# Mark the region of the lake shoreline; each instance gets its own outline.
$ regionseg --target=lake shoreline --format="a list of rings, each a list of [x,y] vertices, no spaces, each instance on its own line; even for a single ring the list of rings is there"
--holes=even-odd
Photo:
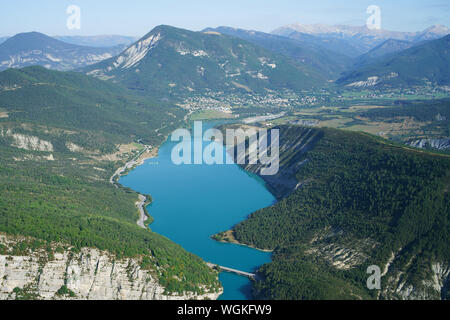
[[[234,233],[232,229],[212,235],[210,238],[220,243],[224,243],[233,244],[250,248],[259,251],[267,253],[273,253],[274,251],[275,250],[271,250],[258,248],[254,246],[248,245],[244,243],[239,242],[234,236]],[[224,238],[220,239],[221,236],[224,236]]]
[[[172,142],[169,136],[160,146],[157,154],[143,158],[139,156],[132,159],[132,165],[127,168],[126,175],[120,175],[120,184],[133,190],[139,190],[138,194],[148,194],[159,201],[152,203],[152,231],[169,238],[174,242],[182,246],[185,250],[198,256],[205,262],[212,262],[216,264],[249,272],[253,272],[265,264],[270,262],[272,251],[260,249],[236,242],[227,242],[230,246],[226,246],[211,238],[211,234],[228,228],[244,220],[254,211],[271,204],[276,200],[265,184],[257,175],[253,175],[237,165],[233,166],[224,173],[224,166],[218,166],[216,170],[208,166],[174,166],[170,159],[170,150]],[[214,212],[217,218],[196,220],[195,226],[206,224],[203,228],[199,228],[194,237],[186,237],[186,228],[191,221],[200,218],[194,215],[184,221],[177,213],[186,210],[186,204],[190,209],[186,212],[193,213],[199,210],[207,216],[211,211],[203,206],[203,201],[197,196],[212,189],[202,185],[202,176],[208,181],[212,174],[202,175],[206,171],[211,171],[214,176],[227,186],[226,190],[239,200],[245,192],[236,192],[236,183],[242,188],[244,184],[248,184],[249,190],[254,190],[252,195],[245,196],[246,201],[238,200],[230,206],[226,203],[227,212],[235,212],[231,216],[223,211],[224,205]],[[252,286],[251,282],[243,277],[221,273],[222,283],[225,292],[222,299],[253,299],[248,290],[243,298],[243,288],[247,287],[246,291]],[[173,192],[182,192],[182,194],[192,194],[186,199],[179,197],[173,202]],[[192,181],[191,175],[200,181],[193,185],[193,189],[184,187],[188,181]],[[158,158],[156,165],[140,166],[152,158]],[[168,174],[176,187],[167,183]],[[222,202],[224,198],[219,196],[216,201]],[[178,203],[183,203],[183,209],[177,207]],[[174,216],[178,219],[178,223],[173,223]],[[207,199],[213,199],[217,193],[213,194]],[[230,170],[232,175],[236,176],[236,180],[230,177]],[[242,206],[243,202],[248,209],[247,212]],[[207,125],[215,125],[209,121]],[[239,214],[243,210],[245,216]],[[235,219],[226,218],[235,216]],[[216,228],[211,226],[218,224]],[[254,251],[250,254],[249,249]],[[134,169],[139,170],[137,174]],[[257,205],[262,202],[261,206]]]

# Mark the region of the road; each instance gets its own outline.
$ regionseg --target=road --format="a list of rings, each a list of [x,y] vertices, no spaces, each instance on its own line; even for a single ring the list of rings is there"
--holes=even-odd
[[[224,271],[234,273],[243,276],[253,279],[255,279],[256,275],[252,273],[245,272],[240,270],[230,268],[214,264],[208,263],[206,264],[211,268],[217,268],[221,271]]]
[[[145,221],[149,220],[148,219],[147,215],[145,213],[144,207],[147,199],[144,195],[140,194],[139,195],[139,201],[135,203],[138,208],[139,212],[139,218],[137,222],[137,225],[142,228],[144,229],[148,229],[147,228],[145,225]]]
[[[138,160],[143,153],[148,151],[149,149],[147,147],[142,151],[138,154],[138,155],[128,162],[122,167],[117,169],[114,174],[110,177],[110,182],[114,187],[119,188],[119,184],[114,181],[115,176],[121,177],[119,176],[128,169],[129,169],[133,168],[136,164]],[[142,228],[147,229],[145,225],[145,221],[149,219],[148,218],[146,214],[144,209],[145,203],[147,199],[144,195],[140,194],[139,195],[139,201],[135,203],[138,208],[139,212],[139,218],[137,222],[137,225]]]

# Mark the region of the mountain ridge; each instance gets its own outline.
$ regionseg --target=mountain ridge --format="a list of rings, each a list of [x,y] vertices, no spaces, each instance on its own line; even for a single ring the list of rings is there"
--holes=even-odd
[[[60,72],[35,66],[19,69],[9,69],[0,73],[0,102],[2,114],[6,112],[8,116],[0,118],[0,225],[1,297],[49,299],[56,293],[67,293],[69,288],[78,299],[102,297],[87,288],[97,288],[103,291],[104,298],[115,299],[142,297],[151,299],[153,288],[166,294],[152,296],[156,299],[175,294],[180,297],[194,298],[208,292],[215,299],[221,287],[216,272],[207,266],[200,258],[189,253],[168,239],[136,224],[139,214],[136,204],[139,195],[129,188],[111,186],[110,179],[116,170],[144,151],[147,146],[159,146],[170,132],[183,125],[186,112],[177,107],[134,95],[120,86],[90,77],[78,72]],[[154,281],[144,291],[138,290],[136,281]],[[98,266],[105,266],[108,270],[104,273]],[[183,292],[192,292],[191,297],[187,297]],[[118,261],[125,261],[124,270]],[[69,277],[67,270],[75,269]],[[112,274],[114,270],[119,271],[118,276]],[[152,277],[138,279],[146,274]],[[134,282],[134,290],[128,291]]]
[[[138,37],[131,36],[115,35],[95,35],[93,36],[52,36],[56,39],[64,42],[81,46],[96,47],[105,48],[119,46],[126,46],[138,40]]]
[[[372,63],[376,60],[387,56],[410,48],[417,44],[416,43],[404,40],[389,39],[384,42],[357,58],[357,62],[355,64],[358,66],[364,65]]]
[[[364,26],[356,26],[338,25],[334,26],[321,24],[309,25],[295,24],[291,24],[275,29],[272,33],[296,39],[300,39],[322,45],[326,48],[352,57],[356,57],[364,54],[389,39],[402,40],[416,42],[427,40],[434,40],[442,37],[450,33],[450,29],[442,25],[436,25],[429,27],[422,31],[414,32],[406,32],[383,30],[371,30]]]
[[[440,39],[430,41],[396,53],[387,57],[356,69],[345,74],[337,80],[337,84],[356,87],[402,86],[419,85],[423,85],[428,82],[439,85],[446,85],[450,83],[450,34]]]
[[[406,40],[420,37],[421,38],[426,37],[426,35],[435,35],[438,37],[444,36],[450,33],[450,29],[446,26],[442,25],[433,25],[421,31],[413,32],[393,31],[381,29],[370,29],[365,26],[334,25],[319,24],[291,24],[277,28],[270,33],[277,34],[288,33],[292,31],[296,31],[302,33],[314,35],[337,34],[341,35],[343,37],[352,37],[359,34],[363,34],[375,36],[385,39],[389,39]]]
[[[303,300],[384,299],[446,299],[448,292],[449,271],[448,252],[449,195],[450,159],[446,156],[420,152],[390,143],[369,134],[328,128],[310,128],[292,125],[283,125],[274,127],[280,130],[280,170],[276,176],[260,176],[270,187],[278,191],[278,202],[272,206],[254,212],[244,221],[234,226],[232,230],[216,235],[218,239],[229,240],[265,250],[273,250],[272,262],[264,265],[256,272],[260,277],[253,285],[253,294],[259,299]],[[368,289],[366,269],[373,264],[383,269],[382,290],[378,292]],[[258,174],[261,164],[245,164],[240,166],[247,171]],[[234,129],[243,125],[222,125],[222,130],[230,127]]]
[[[121,46],[110,48],[100,48],[81,46],[64,42],[38,32],[28,32],[26,33],[21,33],[9,38],[4,42],[0,44],[0,71],[10,68],[20,68],[35,65],[40,65],[50,69],[65,71],[86,66],[90,64],[95,63],[118,54],[122,50]]]
[[[228,92],[265,92],[266,90],[289,89],[298,90],[325,83],[325,78],[308,65],[299,64],[287,57],[272,52],[241,39],[220,34],[211,34],[186,30],[165,25],[156,27],[118,56],[88,67],[84,69],[87,74],[104,79],[122,83],[128,87],[141,91],[163,94],[182,93],[217,91]]]
[[[332,79],[336,77],[350,65],[352,60],[346,56],[333,52],[327,50],[323,48],[310,43],[268,33],[251,30],[240,29],[223,26],[215,28],[206,28],[202,32],[216,32],[240,38],[253,43],[273,52],[282,54],[300,63],[304,63],[309,65]]]

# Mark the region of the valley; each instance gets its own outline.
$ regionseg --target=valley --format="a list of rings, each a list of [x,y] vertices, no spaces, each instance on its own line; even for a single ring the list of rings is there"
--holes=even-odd
[[[173,118],[162,107],[128,93],[119,87],[75,73],[70,74],[47,70],[38,66],[18,70],[10,70],[0,73],[2,88],[14,84],[15,90],[0,90],[0,101],[15,113],[0,123],[0,174],[1,178],[0,219],[0,231],[3,235],[1,259],[4,276],[1,281],[2,294],[12,299],[31,297],[38,299],[58,298],[57,291],[67,283],[75,296],[82,299],[99,297],[84,290],[90,280],[94,287],[97,280],[91,268],[97,261],[88,259],[92,249],[101,250],[100,261],[106,255],[110,257],[105,263],[105,270],[114,266],[114,261],[132,261],[134,272],[146,272],[149,284],[146,289],[149,293],[143,299],[207,296],[217,296],[221,289],[216,273],[198,258],[161,236],[137,226],[139,212],[135,205],[139,195],[130,189],[113,187],[108,181],[118,167],[123,166],[142,152],[143,146],[136,141],[157,147],[165,138],[154,134],[154,130],[161,127],[161,119],[171,131],[170,124]],[[52,276],[52,272],[46,273],[45,265],[61,264],[60,269],[71,264],[73,255],[82,252],[78,259],[88,258],[87,264],[75,264],[73,268],[84,271],[70,279],[63,273],[53,280],[50,288],[45,286],[45,280]],[[28,259],[39,261],[29,267],[40,266],[36,274],[30,277],[14,278],[13,264],[8,263],[8,259]],[[125,284],[121,279],[103,299],[135,299],[137,293],[116,293],[120,285],[133,286],[132,282]],[[171,113],[182,119],[185,113],[174,105]],[[87,278],[81,287],[77,281],[84,274]],[[19,265],[20,273],[27,273],[27,265]],[[45,257],[35,250],[43,246]],[[121,115],[126,105],[127,117]],[[28,242],[35,243],[38,247],[30,246]],[[39,277],[43,282],[34,282]]]
[[[145,194],[150,194],[153,202],[146,208],[152,217],[151,229],[159,234],[164,235],[190,252],[194,253],[209,263],[251,273],[261,265],[270,261],[270,252],[264,252],[241,246],[219,243],[209,237],[223,228],[230,228],[255,210],[271,205],[274,200],[273,195],[268,191],[260,180],[250,176],[236,165],[186,165],[178,166],[173,163],[171,157],[171,151],[176,142],[172,142],[169,138],[161,147],[157,158],[150,159],[119,180],[122,185]],[[224,290],[219,299],[243,300],[252,298],[250,290],[251,281],[244,276],[223,272],[218,275]],[[214,126],[217,122],[205,123],[205,129]],[[195,153],[204,151],[192,149],[192,158]]]
[[[253,285],[253,294],[260,299],[302,300],[321,299],[439,299],[448,295],[446,289],[448,278],[448,233],[450,157],[443,155],[429,154],[390,144],[366,134],[330,129],[320,129],[282,125],[280,129],[280,149],[285,151],[280,154],[281,169],[275,176],[260,176],[279,201],[275,205],[257,211],[225,233],[220,233],[214,237],[218,240],[244,244],[261,249],[273,251],[272,262],[258,269],[259,280]],[[381,296],[375,296],[365,286],[365,271],[368,265],[386,266]],[[248,172],[258,173],[261,165],[241,165]]]
[[[34,32],[5,38],[0,47],[0,299],[268,299],[285,300],[397,299],[448,300],[449,271],[450,101],[449,35],[446,26],[434,26],[418,32],[371,31],[364,27],[287,25],[269,33],[227,27],[207,28],[197,32],[161,24],[141,37],[109,36],[50,37]],[[280,171],[272,176],[258,176],[260,164],[200,166],[175,166],[171,159],[171,133],[178,128],[190,128],[193,121],[204,121],[208,128],[278,129],[280,133]],[[383,271],[382,290],[372,291],[366,287],[367,266],[378,265]],[[214,264],[256,275],[252,280],[210,268]]]

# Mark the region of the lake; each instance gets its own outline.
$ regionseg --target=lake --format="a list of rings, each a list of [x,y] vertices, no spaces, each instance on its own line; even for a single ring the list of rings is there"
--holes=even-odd
[[[151,227],[153,231],[166,237],[208,262],[248,272],[253,272],[261,265],[270,262],[271,254],[243,246],[232,244],[221,243],[211,239],[211,235],[227,230],[245,219],[250,214],[257,210],[271,205],[275,202],[275,198],[266,188],[261,178],[243,171],[237,164],[225,165],[174,165],[171,159],[172,149],[178,142],[171,142],[169,138],[160,148],[158,157],[148,160],[120,180],[121,184],[139,192],[152,195],[153,203],[147,208],[154,221]],[[250,280],[245,277],[223,272],[218,276],[224,287],[224,294],[219,298],[226,300],[238,300],[251,299],[251,289]],[[204,147],[212,142],[202,142]],[[209,128],[215,123],[208,123]]]

